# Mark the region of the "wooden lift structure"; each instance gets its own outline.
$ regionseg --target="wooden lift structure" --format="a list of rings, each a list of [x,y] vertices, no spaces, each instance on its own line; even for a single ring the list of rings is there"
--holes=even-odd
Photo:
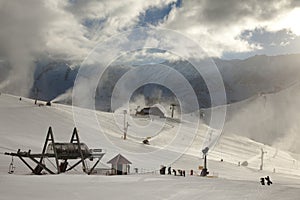
[[[51,126],[48,131],[43,148],[42,153],[32,154],[31,150],[25,151],[21,151],[20,149],[15,153],[11,153],[5,152],[5,155],[8,155],[17,157],[31,170],[33,174],[41,175],[43,170],[47,171],[50,174],[58,174],[63,173],[69,171],[73,169],[80,164],[82,164],[82,168],[84,173],[91,174],[104,155],[105,153],[100,149],[89,149],[86,144],[80,142],[79,136],[76,128],[74,128],[71,138],[69,143],[59,143],[55,142]],[[56,171],[51,170],[44,162],[47,158],[55,158],[55,163]],[[92,161],[94,159],[98,159],[91,168],[92,169],[88,169],[85,160],[88,159]],[[32,167],[24,158],[30,159],[37,166]],[[69,165],[68,160],[79,160],[72,165]]]

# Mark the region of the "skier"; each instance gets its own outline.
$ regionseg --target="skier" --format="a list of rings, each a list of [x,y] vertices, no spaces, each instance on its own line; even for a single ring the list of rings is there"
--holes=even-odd
[[[181,177],[182,175],[182,170],[180,169],[178,169],[178,173]]]
[[[176,175],[176,170],[175,169],[172,170],[174,174],[175,177]]]
[[[190,170],[190,175],[193,176],[193,169]]]
[[[260,178],[260,181],[262,185],[265,185],[265,179],[264,178]]]
[[[171,175],[171,167],[169,165],[168,170],[168,175]]]
[[[272,181],[271,181],[269,176],[265,177],[266,182],[267,180],[267,185],[271,185],[272,183]]]

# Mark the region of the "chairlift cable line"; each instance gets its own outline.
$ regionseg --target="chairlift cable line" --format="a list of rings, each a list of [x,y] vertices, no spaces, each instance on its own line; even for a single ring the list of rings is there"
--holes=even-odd
[[[15,149],[8,148],[3,146],[0,146],[1,149],[7,149],[5,150],[15,151]]]

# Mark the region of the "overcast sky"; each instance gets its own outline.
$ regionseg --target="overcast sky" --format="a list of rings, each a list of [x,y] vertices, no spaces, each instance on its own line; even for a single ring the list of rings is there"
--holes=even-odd
[[[300,53],[300,26],[298,25],[300,17],[300,0],[172,0],[110,0],[104,1],[98,0],[0,0],[0,63],[8,63],[12,69],[6,80],[0,83],[0,89],[4,89],[26,95],[32,86],[35,62],[46,59],[59,60],[82,61],[97,44],[115,35],[135,28],[148,26],[174,30],[195,41],[209,56],[225,59],[243,59],[257,54],[276,55],[281,54]],[[140,54],[134,54],[126,57],[131,64],[133,59],[144,63],[144,54],[148,55],[147,51]],[[155,55],[159,57],[171,56],[168,52],[158,51]]]
[[[246,58],[252,55],[259,54],[275,55],[300,52],[300,28],[299,24],[300,14],[300,0],[293,0],[200,0],[153,0],[149,1],[141,0],[128,0],[124,1],[114,0],[101,1],[97,0],[82,1],[78,0],[28,0],[24,1],[18,0],[0,0],[0,54],[1,58],[15,59],[16,56],[25,54],[29,57],[36,57],[45,53],[58,58],[71,58],[85,57],[97,42],[104,40],[113,35],[139,26],[155,26],[175,30],[196,41],[209,55],[226,59],[235,58]]]

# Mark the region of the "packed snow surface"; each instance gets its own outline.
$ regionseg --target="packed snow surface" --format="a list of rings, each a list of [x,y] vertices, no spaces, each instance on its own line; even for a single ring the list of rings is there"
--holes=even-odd
[[[0,199],[86,199],[90,198],[105,199],[226,199],[232,200],[237,199],[288,199],[295,200],[299,199],[300,189],[300,167],[295,155],[289,152],[256,142],[248,138],[229,134],[223,135],[216,146],[208,155],[208,168],[210,172],[210,177],[200,178],[198,166],[204,164],[200,152],[208,127],[201,122],[195,134],[188,121],[179,121],[169,119],[132,117],[130,122],[140,125],[139,130],[129,126],[127,140],[122,140],[123,132],[121,124],[124,115],[100,112],[93,112],[97,118],[101,129],[94,124],[89,123],[89,118],[85,117],[92,111],[82,109],[82,117],[80,122],[74,122],[72,107],[53,103],[51,107],[45,106],[43,101],[40,105],[34,105],[34,100],[1,94],[0,101]],[[101,162],[100,167],[110,167],[106,162],[119,153],[123,155],[132,162],[130,175],[120,176],[87,175],[82,173],[79,166],[75,171],[66,174],[37,176],[30,175],[30,171],[18,158],[14,158],[15,174],[8,174],[8,167],[12,158],[3,154],[5,152],[15,152],[19,149],[26,151],[30,149],[37,154],[41,151],[49,125],[52,127],[56,141],[69,141],[74,126],[78,128],[81,141],[85,143],[91,148],[103,148],[106,153]],[[186,169],[186,177],[170,175],[158,175],[160,165],[170,166],[175,169]],[[260,178],[269,175],[274,183],[270,186],[260,186]],[[261,148],[267,152],[264,156],[264,170],[259,171]],[[150,145],[143,145],[142,140],[149,136]],[[182,136],[173,135],[180,127]],[[248,166],[239,166],[243,161],[248,161]],[[192,168],[195,172],[193,176],[189,175]],[[151,130],[146,129],[151,122]],[[138,173],[135,173],[134,167],[138,169]],[[46,163],[51,165],[51,160]]]

